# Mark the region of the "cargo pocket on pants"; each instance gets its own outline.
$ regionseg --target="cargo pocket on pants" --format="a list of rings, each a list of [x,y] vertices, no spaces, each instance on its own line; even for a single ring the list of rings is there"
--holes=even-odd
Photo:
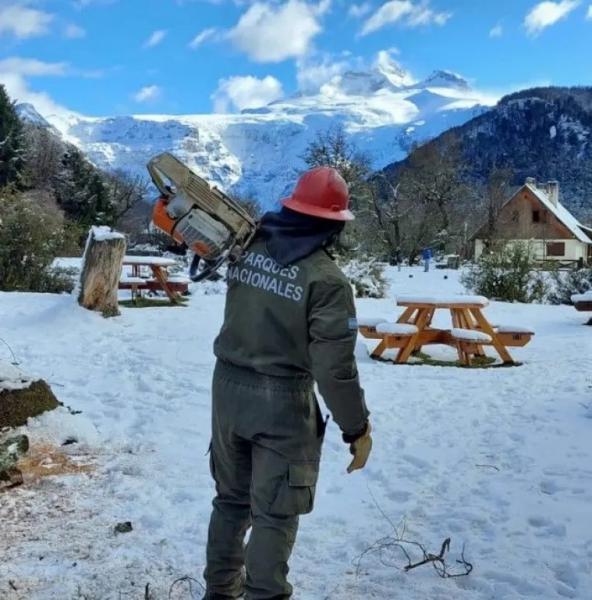
[[[212,478],[215,482],[217,482],[216,477],[216,473],[214,457],[213,448],[213,442],[210,442],[207,454],[209,454],[209,463],[210,471]]]
[[[281,483],[276,497],[270,507],[270,514],[280,516],[295,516],[310,513],[313,509],[315,490],[319,472],[319,467],[318,463],[309,462],[311,463],[297,463],[289,464],[287,473],[284,479]]]

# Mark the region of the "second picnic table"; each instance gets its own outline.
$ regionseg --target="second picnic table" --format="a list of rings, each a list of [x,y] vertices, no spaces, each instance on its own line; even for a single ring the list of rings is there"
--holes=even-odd
[[[169,277],[167,268],[177,265],[175,260],[163,257],[153,256],[125,256],[123,262],[124,267],[131,266],[131,276],[126,274],[122,275],[118,289],[129,289],[132,293],[132,298],[142,290],[149,290],[154,291],[159,290],[163,290],[173,304],[179,303],[179,297],[178,293],[186,291],[188,287],[189,280],[184,277]],[[142,268],[148,268],[152,277],[142,277]]]
[[[571,296],[571,299],[576,309],[581,312],[592,312],[592,290],[581,294],[576,294]],[[592,316],[587,323],[587,325],[592,325]]]
[[[456,347],[461,364],[470,366],[474,357],[485,357],[484,346],[493,346],[504,364],[516,364],[506,347],[513,346],[525,346],[530,340],[534,332],[527,329],[513,326],[492,326],[481,311],[490,303],[487,299],[481,296],[435,297],[419,297],[403,296],[398,298],[397,305],[405,309],[395,323],[389,323],[381,319],[360,319],[359,329],[364,337],[381,340],[372,354],[372,358],[379,358],[388,349],[398,349],[394,362],[398,364],[406,363],[413,354],[420,352],[423,346],[433,344],[443,344]],[[434,315],[439,308],[450,312],[452,325],[452,329],[440,329],[432,326]]]

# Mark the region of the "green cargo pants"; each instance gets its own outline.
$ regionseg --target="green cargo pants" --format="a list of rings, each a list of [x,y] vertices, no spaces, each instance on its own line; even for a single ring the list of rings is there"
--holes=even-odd
[[[307,377],[291,379],[266,376],[219,361],[215,370],[213,385],[212,438],[210,463],[217,494],[214,500],[207,545],[207,564],[204,575],[209,595],[215,598],[238,598],[244,591],[246,600],[277,600],[290,598],[293,587],[287,582],[288,562],[295,541],[298,525],[298,516],[312,511],[325,425],[313,391],[312,380]],[[244,538],[250,526],[251,531],[247,546]]]

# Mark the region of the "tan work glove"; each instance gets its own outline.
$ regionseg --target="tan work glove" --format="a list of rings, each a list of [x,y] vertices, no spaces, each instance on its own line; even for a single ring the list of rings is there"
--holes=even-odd
[[[350,452],[354,457],[347,469],[348,474],[350,474],[354,471],[364,468],[371,452],[372,446],[372,439],[371,435],[372,427],[368,421],[365,432],[351,443],[350,444]]]

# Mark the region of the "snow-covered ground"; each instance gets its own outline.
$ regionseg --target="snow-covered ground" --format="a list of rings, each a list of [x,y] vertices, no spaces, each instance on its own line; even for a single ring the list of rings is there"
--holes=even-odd
[[[303,518],[291,566],[296,600],[412,599],[491,600],[527,598],[590,598],[592,586],[592,330],[582,325],[586,317],[569,307],[493,304],[485,310],[491,322],[532,327],[537,334],[527,347],[512,350],[523,365],[515,368],[471,369],[424,366],[396,366],[372,361],[360,351],[360,368],[375,431],[373,453],[366,470],[348,476],[345,472],[349,457],[335,424],[328,429],[314,514]],[[210,380],[213,364],[211,346],[222,319],[223,295],[202,293],[198,287],[186,308],[123,309],[120,317],[108,320],[80,309],[69,295],[0,294],[1,337],[10,344],[26,373],[48,379],[62,402],[81,414],[72,415],[64,408],[31,421],[28,432],[34,444],[74,437],[80,442],[62,448],[74,460],[91,464],[92,473],[47,477],[0,495],[0,596],[1,600],[138,599],[167,599],[174,580],[185,575],[201,579],[212,486],[208,469]],[[399,555],[370,553],[358,564],[360,555],[382,537],[392,534],[390,522],[406,526],[406,536],[437,553],[445,537],[452,537],[452,563],[462,550],[475,569],[468,577],[443,580],[428,565],[406,573],[395,567],[406,564]],[[434,295],[462,293],[456,272],[388,271],[393,283],[388,300],[359,300],[359,315],[392,318],[399,313],[393,301],[396,294]],[[198,587],[179,582],[170,597],[182,599],[199,598]],[[115,523],[131,520],[133,532],[114,534]]]

